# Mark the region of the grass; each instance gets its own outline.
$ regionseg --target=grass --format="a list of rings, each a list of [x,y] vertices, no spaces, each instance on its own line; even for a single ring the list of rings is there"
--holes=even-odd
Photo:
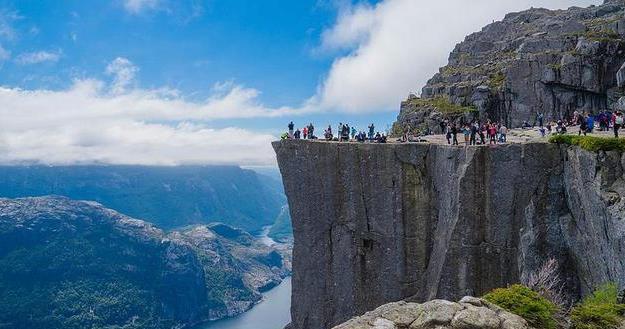
[[[417,98],[410,100],[413,105],[424,107],[433,107],[438,111],[444,114],[460,114],[470,112],[474,112],[478,110],[472,106],[464,106],[460,105],[450,102],[448,98],[443,96],[439,96],[432,98]]]
[[[553,143],[571,145],[575,145],[592,152],[603,151],[616,151],[625,152],[625,139],[588,136],[562,135],[558,135],[550,137],[549,141]]]
[[[571,321],[573,329],[617,329],[625,320],[623,316],[625,312],[625,304],[620,304],[617,302],[618,294],[618,288],[616,284],[612,283],[608,283],[600,287],[591,295],[584,298],[582,302],[573,308],[571,312]]]
[[[496,289],[490,292],[482,298],[508,311],[523,317],[529,324],[535,328],[548,329],[554,329],[558,326],[554,315],[558,312],[558,307],[553,303],[541,296],[536,292],[525,286],[517,284],[509,287]]]
[[[504,73],[500,71],[498,71],[498,72],[490,76],[489,81],[489,86],[494,89],[501,89],[505,85],[506,77]]]

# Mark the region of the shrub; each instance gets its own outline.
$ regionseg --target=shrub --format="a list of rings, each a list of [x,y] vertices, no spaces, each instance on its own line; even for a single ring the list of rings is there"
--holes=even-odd
[[[552,329],[556,328],[557,323],[554,316],[558,310],[557,306],[529,288],[520,284],[516,284],[509,287],[496,289],[485,295],[484,299],[504,309],[522,317],[532,326],[536,328],[547,329]]]
[[[586,150],[594,152],[601,151],[625,151],[625,139],[588,136],[562,135],[555,135],[548,140],[553,143],[572,145],[576,145]]]
[[[591,295],[585,298],[581,303],[574,307],[571,313],[572,328],[577,329],[613,329],[618,328],[625,319],[623,315],[625,311],[625,304],[619,304],[617,300],[618,296],[618,289],[617,284],[609,283],[600,287]]]

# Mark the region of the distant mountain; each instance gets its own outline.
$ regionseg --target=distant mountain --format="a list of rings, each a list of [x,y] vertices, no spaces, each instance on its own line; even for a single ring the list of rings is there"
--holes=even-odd
[[[268,233],[268,236],[277,241],[283,242],[287,242],[293,239],[293,231],[292,224],[289,211],[289,207],[285,205],[276,220],[274,224],[270,229]]]
[[[66,196],[73,199],[95,201],[132,217],[143,219],[153,223],[164,229],[171,229],[196,224],[204,224],[212,222],[221,222],[253,232],[258,232],[265,226],[272,225],[286,202],[281,182],[272,178],[233,166],[192,166],[170,167],[130,166],[60,166],[56,167],[36,166],[0,166],[0,197],[13,198],[52,195]]]
[[[0,328],[178,328],[238,314],[248,309],[261,299],[260,291],[276,285],[289,273],[290,256],[277,249],[265,246],[248,233],[222,224],[191,227],[168,234],[148,223],[131,218],[92,202],[74,201],[60,196],[17,199],[0,199]]]

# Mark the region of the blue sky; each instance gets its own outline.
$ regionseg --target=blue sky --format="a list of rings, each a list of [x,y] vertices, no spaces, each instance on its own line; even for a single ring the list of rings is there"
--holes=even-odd
[[[347,121],[361,128],[374,121],[380,130],[388,128],[395,118],[401,101],[411,92],[417,92],[432,74],[446,62],[447,54],[463,37],[511,11],[536,6],[563,8],[568,6],[598,4],[601,0],[458,0],[437,1],[415,0],[354,1],[344,0],[253,1],[249,0],[100,0],[96,1],[24,0],[0,0],[0,123],[0,163],[132,163],[142,164],[229,163],[245,165],[272,165],[275,160],[269,144],[293,119],[299,127],[311,121],[320,127]]]

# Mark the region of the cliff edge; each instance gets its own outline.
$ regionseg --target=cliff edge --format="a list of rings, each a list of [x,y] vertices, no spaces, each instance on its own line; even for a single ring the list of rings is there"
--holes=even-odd
[[[437,298],[456,300],[466,295],[480,296],[491,289],[522,281],[550,258],[558,259],[567,294],[574,298],[584,295],[601,283],[612,281],[625,285],[625,156],[617,152],[592,153],[579,148],[543,143],[512,144],[493,147],[473,147],[463,148],[431,144],[369,144],[335,143],[289,140],[273,143],[282,175],[293,221],[294,236],[293,267],[292,329],[319,329],[332,327],[384,304],[409,298],[419,302]]]

